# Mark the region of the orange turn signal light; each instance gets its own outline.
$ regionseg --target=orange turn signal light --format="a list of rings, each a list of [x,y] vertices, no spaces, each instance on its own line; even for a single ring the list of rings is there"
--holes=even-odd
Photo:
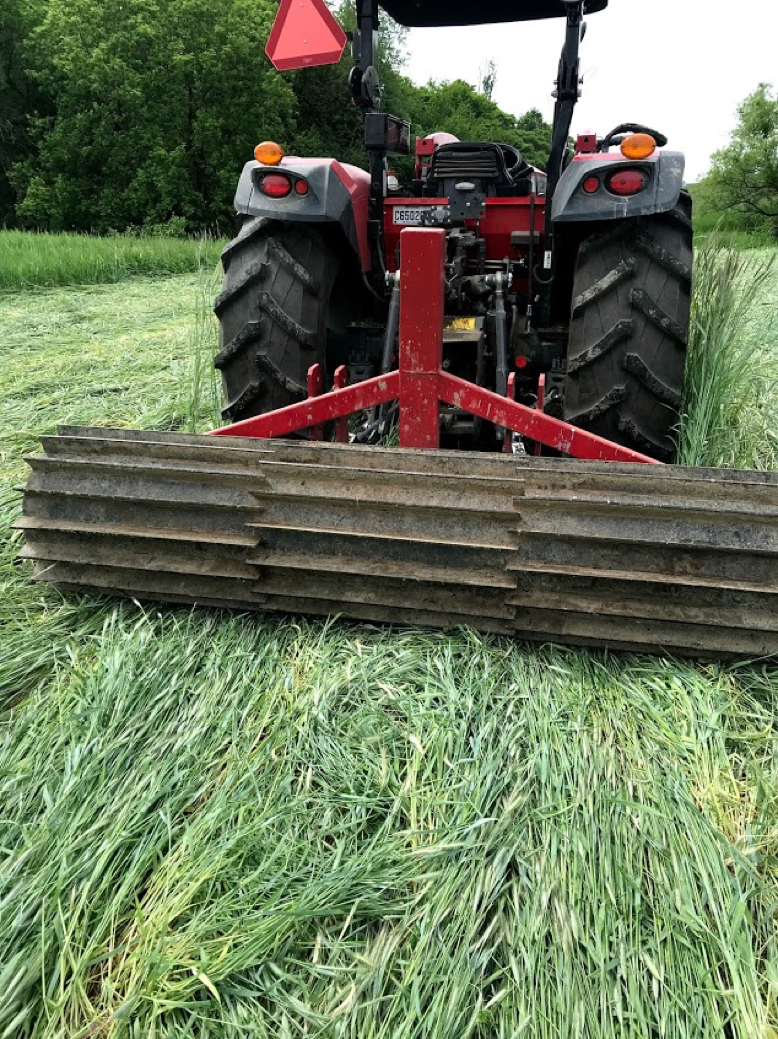
[[[277,143],[270,141],[263,141],[256,146],[254,150],[255,159],[260,163],[264,165],[277,165],[284,157],[284,151]]]
[[[621,151],[624,156],[629,159],[644,159],[652,155],[657,146],[655,139],[650,135],[646,133],[637,133],[629,136],[621,143]]]

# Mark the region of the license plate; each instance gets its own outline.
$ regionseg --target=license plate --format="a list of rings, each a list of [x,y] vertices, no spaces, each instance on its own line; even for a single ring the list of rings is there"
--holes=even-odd
[[[398,206],[393,207],[393,225],[417,225],[422,223],[422,214],[427,213],[435,207],[429,206],[410,206],[406,207]]]

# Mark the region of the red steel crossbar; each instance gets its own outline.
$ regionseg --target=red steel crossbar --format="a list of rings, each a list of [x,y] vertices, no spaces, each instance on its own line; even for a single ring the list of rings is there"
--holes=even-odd
[[[316,439],[323,424],[337,419],[336,439],[343,441],[347,436],[346,416],[399,398],[401,448],[438,448],[440,443],[439,420],[440,402],[451,405],[575,458],[591,460],[659,464],[656,460],[545,414],[541,407],[531,408],[512,399],[512,393],[505,397],[446,372],[442,367],[445,259],[445,231],[436,229],[407,228],[401,232],[399,370],[347,386],[343,367],[335,373],[335,390],[321,394],[321,369],[315,364],[308,373],[309,399],[211,431],[213,435],[273,438],[309,428]]]

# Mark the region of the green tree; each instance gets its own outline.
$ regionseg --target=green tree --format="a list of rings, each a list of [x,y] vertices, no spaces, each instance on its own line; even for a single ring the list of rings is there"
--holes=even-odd
[[[26,41],[33,27],[43,17],[43,5],[32,0],[5,0],[0,7],[0,224],[13,223],[15,219],[16,194],[11,183],[11,170],[15,164],[34,153],[34,144],[29,133],[29,115],[41,102],[29,75],[25,53]]]
[[[16,219],[31,227],[104,231],[142,225],[165,225],[192,230],[220,223],[231,226],[232,200],[239,171],[260,139],[275,138],[289,153],[327,156],[362,165],[365,161],[360,113],[353,103],[347,81],[351,61],[348,51],[338,65],[278,74],[263,53],[278,0],[54,0],[6,0],[0,7],[0,219]],[[462,138],[494,139],[519,146],[530,162],[541,163],[548,149],[548,128],[536,111],[516,119],[463,81],[418,87],[402,74],[406,31],[384,18],[380,32],[384,109],[410,121],[418,133],[446,129]],[[412,157],[392,157],[391,163],[405,184],[411,179]],[[344,0],[337,13],[347,28],[353,28],[353,3]]]
[[[452,133],[461,140],[489,140],[512,145],[518,148],[529,163],[541,167],[547,159],[550,145],[550,128],[537,110],[531,110],[518,118],[501,110],[497,104],[462,80],[439,83],[431,82],[420,88],[411,86],[406,97],[407,109],[419,135],[442,130]]]
[[[751,216],[758,224],[769,225],[773,233],[778,237],[778,94],[774,94],[770,85],[763,83],[738,107],[738,123],[727,146],[713,155],[711,172],[706,179],[702,195],[708,207],[719,210],[731,210]]]
[[[480,91],[487,99],[492,100],[497,78],[497,67],[494,59],[490,58],[483,67],[479,69],[479,85]]]
[[[39,155],[16,166],[11,176],[22,198],[19,216],[36,226],[108,229],[181,218],[191,227],[200,227],[228,217],[238,170],[262,137],[282,137],[296,117],[295,97],[288,81],[274,74],[262,53],[275,11],[270,0],[104,0],[49,0],[45,19],[31,37],[30,47],[39,87],[54,99],[55,114],[31,120]]]

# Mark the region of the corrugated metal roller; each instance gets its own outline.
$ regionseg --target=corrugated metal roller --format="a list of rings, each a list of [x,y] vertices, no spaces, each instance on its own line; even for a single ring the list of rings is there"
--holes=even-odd
[[[454,452],[398,450],[319,443],[219,438],[173,433],[64,427],[59,436],[42,438],[44,454],[34,457],[21,520],[27,543],[21,555],[36,562],[36,578],[66,589],[85,588],[149,599],[446,627],[461,624],[526,638],[619,648],[710,655],[760,655],[778,652],[778,474],[604,464]]]

